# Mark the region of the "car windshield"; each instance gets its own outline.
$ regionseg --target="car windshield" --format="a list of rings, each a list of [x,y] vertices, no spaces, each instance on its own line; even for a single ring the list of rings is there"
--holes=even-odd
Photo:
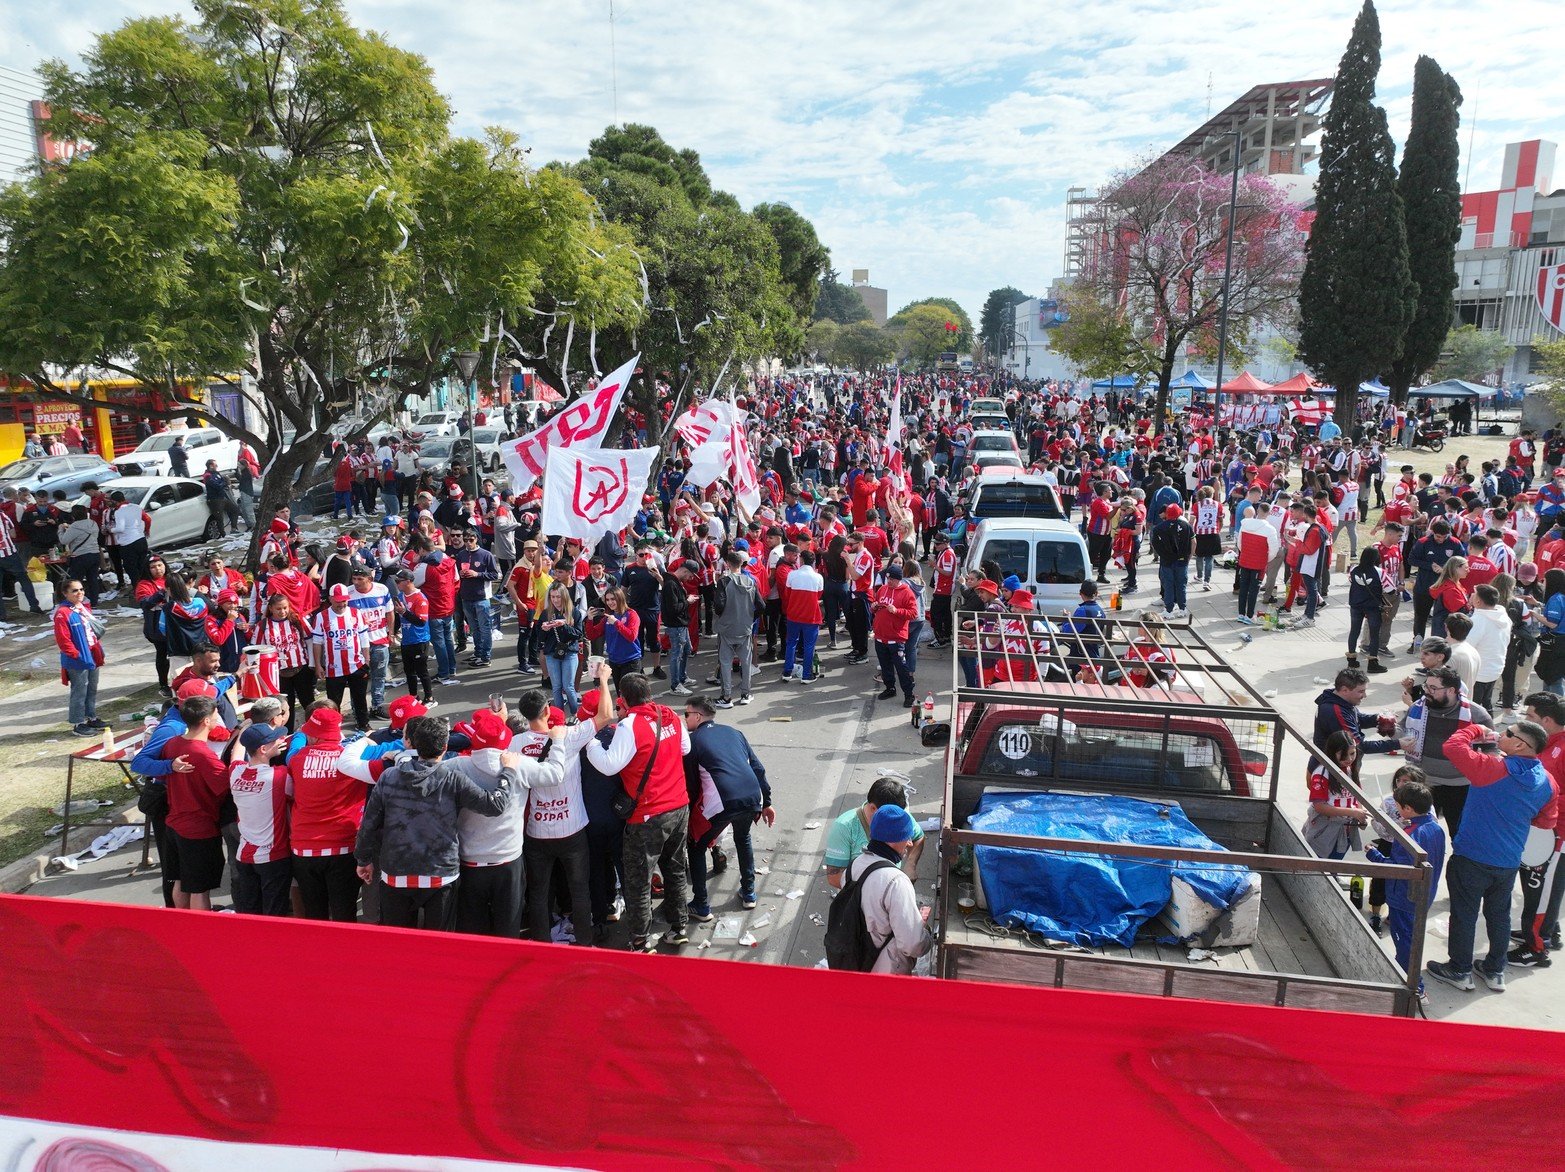
[[[421,455],[428,457],[445,457],[449,455],[455,441],[448,438],[436,438],[423,443],[421,447]]]
[[[41,460],[30,459],[16,461],[11,463],[0,470],[0,479],[19,479],[38,475],[45,467],[45,462]]]
[[[975,452],[995,451],[1010,452],[1015,450],[1015,441],[1008,435],[976,435],[973,440],[972,449]]]
[[[443,413],[432,413],[420,417],[418,421],[419,425],[436,426],[444,424],[449,421],[447,416]]]
[[[489,444],[497,442],[501,434],[498,429],[490,428],[480,428],[473,431],[473,436],[476,441],[481,444]]]
[[[181,437],[172,433],[165,433],[151,437],[143,442],[137,447],[136,451],[142,452],[165,451],[172,447],[176,439]]]
[[[1064,737],[1052,735],[1058,726],[1051,720],[1041,730],[1038,719],[1031,715],[1017,723],[1007,722],[995,729],[985,750],[979,772],[985,775],[1037,777],[1053,777],[1057,757],[1061,778],[1073,782],[1095,782],[1167,790],[1232,792],[1234,787],[1215,736],[1169,732],[1166,737],[1162,728],[1091,727],[1081,722],[1079,713],[1067,713]]]
[[[975,496],[972,511],[975,515],[985,518],[1020,517],[1039,519],[1064,519],[1053,491],[1048,485],[1008,482],[981,483]]]

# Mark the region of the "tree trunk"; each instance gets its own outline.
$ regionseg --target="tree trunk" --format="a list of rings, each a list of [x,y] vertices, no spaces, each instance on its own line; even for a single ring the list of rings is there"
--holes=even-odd
[[[260,543],[277,511],[291,502],[295,483],[300,472],[315,465],[329,440],[329,435],[321,433],[305,442],[297,442],[291,447],[278,453],[265,471],[255,512],[256,521],[245,558],[245,564],[253,571],[258,569],[258,556]]]
[[[1354,380],[1350,389],[1345,389],[1341,384],[1337,385],[1336,401],[1333,414],[1335,420],[1345,436],[1351,437],[1355,426],[1357,406],[1359,394],[1358,384],[1360,380]]]

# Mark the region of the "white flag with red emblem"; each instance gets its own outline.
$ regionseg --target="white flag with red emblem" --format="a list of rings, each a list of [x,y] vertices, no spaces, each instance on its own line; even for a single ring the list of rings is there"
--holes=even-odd
[[[551,447],[548,451],[540,527],[545,534],[580,538],[588,542],[607,532],[617,532],[631,523],[647,489],[658,447],[628,450],[579,447]]]
[[[900,482],[903,465],[901,445],[903,425],[902,420],[901,379],[898,371],[891,396],[891,412],[884,441],[885,460],[895,482]]]
[[[730,429],[727,445],[729,461],[729,478],[734,487],[736,499],[750,515],[759,508],[761,501],[759,478],[745,426],[735,426]]]
[[[671,425],[692,451],[711,440],[724,441],[727,437],[728,430],[737,424],[742,425],[747,413],[735,407],[732,402],[718,399],[711,399],[695,404]]]
[[[512,492],[521,492],[530,486],[546,470],[550,453],[557,448],[576,446],[587,447],[599,444],[620,407],[630,378],[635,372],[639,354],[602,380],[595,389],[579,397],[537,429],[525,436],[501,444],[501,453],[511,478]]]

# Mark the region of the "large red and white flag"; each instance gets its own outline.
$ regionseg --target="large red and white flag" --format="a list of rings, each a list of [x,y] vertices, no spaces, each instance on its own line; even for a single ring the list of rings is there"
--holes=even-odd
[[[902,471],[902,460],[901,443],[903,426],[902,419],[901,379],[898,371],[891,394],[891,412],[883,444],[885,460],[895,479],[900,480]]]
[[[1565,263],[1540,267],[1537,279],[1537,298],[1540,310],[1545,318],[1556,330],[1565,331]]]
[[[639,354],[602,380],[594,390],[578,398],[529,435],[501,444],[501,453],[511,478],[512,492],[520,492],[529,487],[545,470],[550,452],[557,448],[597,446],[619,409],[626,389],[639,361]]]
[[[727,445],[729,464],[729,478],[734,487],[736,499],[748,513],[753,515],[760,505],[761,500],[759,476],[749,444],[747,432],[745,426],[735,426],[730,429]]]
[[[1297,397],[1290,401],[1289,412],[1293,422],[1318,426],[1331,416],[1332,408],[1321,400],[1300,401]]]
[[[548,449],[540,525],[543,533],[592,540],[607,532],[618,531],[631,523],[645,493],[659,449],[655,447],[631,450],[560,446]]]

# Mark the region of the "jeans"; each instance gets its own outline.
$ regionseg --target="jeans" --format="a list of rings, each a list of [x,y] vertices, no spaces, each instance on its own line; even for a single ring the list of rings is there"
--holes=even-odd
[[[801,675],[806,678],[814,679],[815,649],[819,633],[819,624],[786,621],[785,650],[783,670],[785,676],[793,674],[797,659]]]
[[[904,659],[904,643],[888,643],[877,640],[874,645],[883,680],[885,690],[894,690],[899,684],[905,698],[912,699],[914,681]]]
[[[570,906],[570,915],[576,943],[584,946],[592,943],[592,903],[589,885],[589,852],[587,830],[583,829],[562,838],[527,837],[524,857],[527,877],[526,922],[528,939],[544,943],[551,941],[553,891],[552,882],[558,860],[563,869]]]
[[[390,649],[388,644],[370,645],[368,660],[370,705],[373,710],[383,710],[385,706],[385,692],[389,671]]]
[[[1305,605],[1304,618],[1309,619],[1315,619],[1319,599],[1317,585],[1317,578],[1313,575],[1301,574],[1300,579],[1305,589]]]
[[[910,675],[916,675],[916,669],[918,653],[918,641],[927,621],[923,619],[913,619],[909,625],[909,635],[904,647],[904,658]]]
[[[1510,945],[1511,899],[1518,868],[1503,868],[1486,865],[1459,855],[1453,855],[1447,867],[1446,880],[1450,903],[1449,965],[1458,973],[1468,973],[1474,966],[1474,939],[1481,906],[1488,940],[1488,954],[1481,967],[1490,975],[1503,974]]]
[[[826,579],[823,597],[823,614],[829,638],[834,643],[837,636],[837,625],[839,617],[845,618],[851,602],[851,594],[847,582]]]
[[[245,491],[241,488],[236,495],[237,505],[240,515],[247,527],[253,530],[256,522],[255,506],[258,498],[257,494]]]
[[[567,717],[575,714],[580,706],[580,698],[574,686],[578,659],[578,654],[573,651],[563,655],[550,654],[545,657],[551,686],[552,702],[566,712]]]
[[[1197,574],[1197,580],[1209,585],[1211,581],[1215,565],[1215,556],[1209,555],[1201,555],[1196,558]]]
[[[345,491],[334,491],[332,519],[338,519],[339,512],[345,512],[350,519],[354,515],[355,505],[354,493],[351,488]]]
[[[430,639],[436,662],[436,675],[442,679],[449,678],[455,675],[455,654],[453,642],[453,616],[436,617],[432,616],[429,621],[430,631]]]
[[[710,911],[707,883],[707,851],[720,837],[724,829],[732,826],[737,865],[739,872],[741,898],[753,899],[755,895],[755,869],[751,833],[755,815],[754,811],[742,810],[731,813],[725,810],[715,817],[706,833],[697,841],[690,841],[687,846],[691,891],[691,902],[695,909],[704,914]]]
[[[487,660],[491,658],[492,646],[492,628],[490,603],[488,599],[463,600],[461,606],[473,639],[476,658]]]
[[[980,683],[980,677],[977,655],[961,654],[958,658],[958,662],[963,674],[965,686],[969,688],[978,688]]]
[[[1182,609],[1187,605],[1186,589],[1188,572],[1188,562],[1160,563],[1158,570],[1161,595],[1165,610]]]
[[[682,685],[686,682],[687,665],[690,648],[690,636],[688,627],[669,626],[665,628],[669,641],[668,664],[668,678],[670,687]]]
[[[1382,609],[1378,600],[1355,606],[1351,609],[1350,629],[1348,639],[1348,653],[1352,655],[1357,653],[1361,628],[1367,628],[1366,654],[1371,657],[1376,657],[1381,653],[1380,637],[1382,625]]]
[[[1258,602],[1262,575],[1262,571],[1240,567],[1237,574],[1238,600],[1237,609],[1240,616],[1254,618]]]
[[[624,895],[629,932],[633,941],[642,941],[651,933],[651,876],[655,869],[662,874],[665,902],[673,928],[683,933],[688,924],[688,876],[685,843],[688,836],[688,805],[657,814],[644,822],[629,823],[625,826],[623,842]]]
[[[69,700],[69,721],[74,726],[79,726],[90,720],[96,719],[96,698],[98,685],[99,671],[97,667],[85,669],[66,669],[70,687]]]

